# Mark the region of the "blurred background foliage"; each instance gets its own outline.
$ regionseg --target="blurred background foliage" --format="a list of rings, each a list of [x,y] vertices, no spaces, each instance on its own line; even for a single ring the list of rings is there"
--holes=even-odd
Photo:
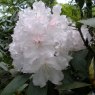
[[[95,17],[95,1],[89,0],[75,0],[74,4],[73,2],[72,4],[73,0],[67,4],[61,4],[62,6],[62,13],[60,14],[64,14],[67,15],[68,18],[71,18],[74,23],[76,23],[77,27],[80,33],[81,24],[77,21],[81,20],[80,22],[86,25],[88,25],[89,32],[93,38],[91,46],[88,45],[87,41],[85,41],[85,44],[87,48],[86,50],[82,50],[77,52],[75,52],[72,54],[73,58],[70,63],[69,67],[65,70],[63,71],[64,73],[64,78],[63,83],[61,86],[55,87],[55,85],[48,83],[48,87],[46,88],[41,89],[38,87],[34,87],[31,81],[30,79],[29,81],[30,75],[26,75],[21,73],[16,73],[13,68],[12,64],[12,60],[10,54],[8,50],[9,46],[9,42],[10,44],[12,40],[11,35],[13,32],[13,30],[18,19],[18,12],[28,7],[32,7],[34,0],[0,0],[0,92],[1,94],[0,95],[81,95],[91,95],[94,93],[95,89],[95,39],[94,41],[95,35],[95,19],[92,17]],[[55,4],[57,4],[56,0],[42,0],[46,5],[52,8]],[[88,18],[92,18],[93,19],[88,19]]]
[[[79,7],[77,5],[67,4],[62,4],[62,14],[64,14],[71,18],[73,21],[77,21],[81,19]]]

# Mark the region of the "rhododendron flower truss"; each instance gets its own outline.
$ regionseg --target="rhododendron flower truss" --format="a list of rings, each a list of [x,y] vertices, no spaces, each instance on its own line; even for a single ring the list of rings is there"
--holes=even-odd
[[[33,9],[29,8],[23,10],[19,12],[19,19],[14,30],[14,34],[12,35],[13,41],[10,45],[10,46],[9,50],[13,59],[13,64],[15,69],[24,73],[31,73],[33,78],[33,82],[35,86],[36,85],[42,87],[46,85],[46,83],[48,80],[55,84],[60,84],[64,77],[62,70],[66,69],[67,65],[68,67],[68,63],[71,59],[71,56],[68,54],[74,47],[77,43],[77,47],[78,47],[79,39],[78,41],[74,38],[76,35],[80,37],[80,36],[75,33],[79,31],[71,32],[74,31],[72,27],[71,29],[68,25],[69,23],[65,15],[60,15],[61,11],[61,6],[59,5],[55,5],[52,10],[53,13],[51,13],[51,9],[47,7],[45,7],[45,4],[41,1],[37,2],[36,1],[33,5]],[[82,46],[80,44],[80,50]]]

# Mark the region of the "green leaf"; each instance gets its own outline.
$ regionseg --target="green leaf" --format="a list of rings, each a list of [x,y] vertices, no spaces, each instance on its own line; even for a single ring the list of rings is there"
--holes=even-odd
[[[0,51],[0,58],[4,57],[3,56],[3,55]]]
[[[74,75],[76,78],[77,79],[81,81],[82,81],[88,78],[88,66],[87,62],[86,57],[88,53],[88,51],[86,50],[83,50],[75,52],[74,57],[73,55],[73,59],[72,59],[70,64],[74,71]]]
[[[47,95],[47,87],[41,88],[37,86],[34,86],[32,82],[32,80],[30,83],[27,91],[27,95]]]
[[[0,68],[1,68],[6,71],[8,71],[8,67],[7,64],[3,63],[5,62],[0,62]]]
[[[35,1],[36,0],[26,0],[30,3],[33,4]]]
[[[85,20],[81,20],[78,22],[85,24],[83,25],[88,25],[92,27],[95,27],[95,18],[91,18],[89,19]]]
[[[28,85],[29,84],[25,84],[19,88],[18,91],[19,93],[23,91]]]
[[[13,93],[17,91],[29,78],[29,75],[18,75],[20,76],[16,76],[4,89],[1,94],[2,95],[13,95]]]
[[[62,90],[70,90],[80,88],[90,86],[90,84],[79,82],[75,82],[68,84],[64,84],[61,86],[59,86],[59,89]]]
[[[2,91],[0,88],[0,95]]]
[[[73,80],[74,82],[73,77],[71,73],[71,69],[69,68],[67,68],[67,69],[63,71],[64,75],[63,84],[68,84],[73,82]]]

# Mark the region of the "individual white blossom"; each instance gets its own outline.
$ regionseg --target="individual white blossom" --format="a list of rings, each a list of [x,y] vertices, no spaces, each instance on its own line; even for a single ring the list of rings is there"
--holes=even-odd
[[[69,55],[69,51],[71,51],[75,49],[75,48],[83,49],[80,47],[83,47],[83,43],[79,34],[78,31],[73,29],[68,26],[69,23],[68,20],[65,15],[60,15],[61,11],[61,6],[59,5],[55,5],[52,10],[53,14],[51,13],[51,9],[47,7],[45,7],[45,4],[41,1],[37,2],[37,0],[33,5],[33,9],[29,8],[23,10],[19,12],[19,19],[14,30],[14,34],[12,35],[13,41],[10,45],[9,50],[13,59],[13,64],[16,71],[20,71],[24,73],[31,73],[33,78],[33,82],[35,86],[36,85],[42,87],[46,85],[46,83],[48,80],[55,84],[59,85],[63,79],[64,77],[62,70],[66,69],[66,66],[67,68],[69,61],[73,58]],[[77,44],[81,43],[80,44],[80,45]]]

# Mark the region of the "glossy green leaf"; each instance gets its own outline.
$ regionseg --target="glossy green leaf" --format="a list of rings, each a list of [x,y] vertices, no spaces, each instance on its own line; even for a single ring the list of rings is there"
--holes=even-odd
[[[83,50],[79,51],[75,52],[75,53],[72,60],[70,64],[74,71],[74,74],[75,78],[80,80],[81,81],[82,81],[88,78],[88,72],[87,68],[88,70],[88,66],[87,62],[86,57],[88,53],[88,51],[86,50]]]
[[[67,68],[67,69],[63,71],[64,75],[63,84],[68,84],[74,82],[73,77],[71,73],[71,69],[69,68]]]
[[[3,56],[3,55],[0,51],[0,58],[4,57]]]
[[[1,94],[2,95],[13,95],[13,93],[17,91],[28,79],[29,77],[29,75],[18,75],[20,76],[16,76],[4,89]]]
[[[62,84],[64,85],[60,86],[60,90],[68,90],[80,88],[90,86],[91,84],[84,83],[80,82],[75,82],[68,84]]]
[[[29,84],[25,84],[19,88],[18,91],[18,92],[22,92],[28,85]]]
[[[7,64],[3,63],[5,62],[0,62],[0,68],[1,68],[6,71],[8,71],[8,67]]]
[[[47,87],[41,88],[37,86],[34,86],[32,82],[32,80],[30,83],[27,91],[27,95],[47,95]]]

